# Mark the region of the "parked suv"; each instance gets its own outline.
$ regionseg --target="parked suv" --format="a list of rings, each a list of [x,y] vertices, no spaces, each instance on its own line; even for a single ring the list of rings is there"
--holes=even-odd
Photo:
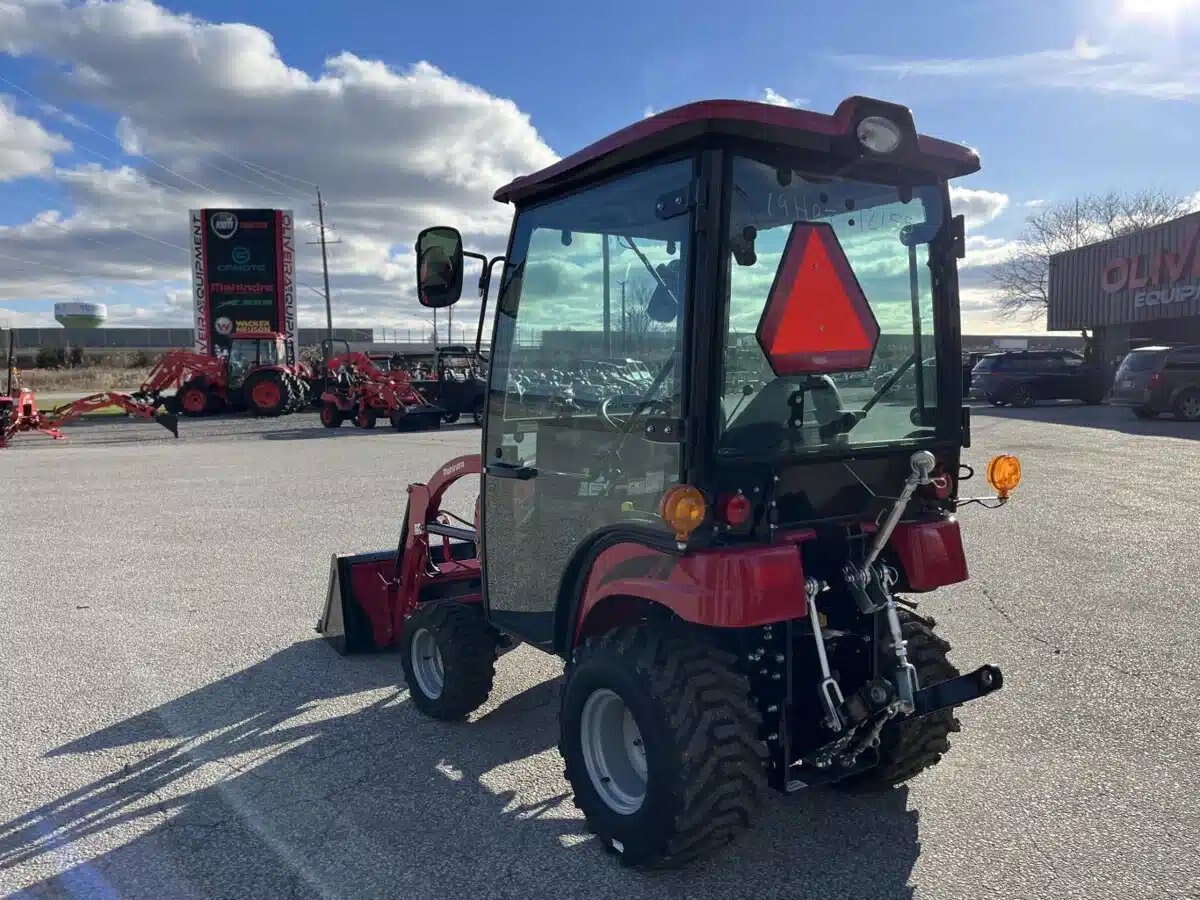
[[[995,406],[1031,407],[1039,400],[1076,399],[1091,404],[1101,403],[1106,395],[1107,380],[1101,367],[1087,364],[1081,356],[1069,351],[1009,351],[989,354],[980,359],[972,371],[971,394],[976,397],[982,397]]]
[[[1176,418],[1192,421],[1200,421],[1200,345],[1181,346],[1152,346],[1135,349],[1125,357],[1116,373],[1112,391],[1112,403],[1131,407],[1138,418],[1152,418],[1169,410]]]

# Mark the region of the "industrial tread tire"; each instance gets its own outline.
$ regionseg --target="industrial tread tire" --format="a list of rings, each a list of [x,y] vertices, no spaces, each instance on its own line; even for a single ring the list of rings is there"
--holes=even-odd
[[[617,854],[624,865],[663,868],[675,867],[719,850],[752,825],[766,790],[765,747],[758,734],[761,721],[746,678],[733,669],[734,658],[693,638],[645,626],[621,628],[588,640],[568,666],[561,697],[559,748],[566,764],[565,775],[574,790],[574,801],[605,848]],[[599,796],[589,774],[581,729],[585,707],[591,695],[603,689],[616,693],[638,726],[646,759],[645,794],[639,806],[628,814],[620,813]]]
[[[886,726],[880,735],[879,764],[861,774],[837,783],[843,788],[863,792],[886,790],[904,782],[937,763],[950,748],[949,735],[961,731],[961,726],[952,709],[946,709],[917,719],[905,720]],[[924,687],[957,677],[961,673],[946,657],[952,646],[934,632],[935,622],[902,608],[898,611],[910,661],[916,668],[920,685]]]
[[[1172,412],[1175,418],[1185,421],[1200,421],[1200,391],[1193,389],[1187,389],[1177,396],[1172,407]]]
[[[496,633],[486,624],[481,607],[452,600],[430,600],[420,604],[405,624],[401,644],[401,663],[412,701],[426,716],[445,721],[460,720],[485,703],[493,685],[497,647]],[[413,651],[414,638],[423,631],[432,635],[439,654],[443,680],[441,692],[433,697],[423,689],[420,680],[414,672]]]

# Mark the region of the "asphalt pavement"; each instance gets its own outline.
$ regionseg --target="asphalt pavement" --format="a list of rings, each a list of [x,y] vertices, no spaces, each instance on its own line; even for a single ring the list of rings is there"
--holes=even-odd
[[[1200,898],[1200,486],[1200,427],[1171,421],[1138,422],[1124,409],[1060,405],[1026,410],[976,409],[970,461],[980,476],[965,484],[984,494],[983,464],[993,452],[1016,452],[1026,475],[1011,505],[962,510],[972,580],[921,598],[921,611],[935,615],[961,669],[995,661],[1005,670],[1005,689],[960,711],[963,727],[945,761],[900,789],[872,797],[819,789],[771,798],[759,826],[729,852],[685,871],[645,874],[623,870],[599,849],[574,809],[555,745],[559,663],[524,647],[501,658],[493,698],[468,724],[443,725],[424,718],[409,703],[395,655],[341,659],[313,634],[333,554],[393,546],[409,480],[423,480],[450,455],[477,451],[479,430],[463,425],[423,434],[320,429],[314,417],[183,421],[179,441],[151,423],[120,419],[74,424],[66,442],[24,435],[0,455],[0,613],[0,894],[22,897],[235,898],[321,897],[854,898]]]

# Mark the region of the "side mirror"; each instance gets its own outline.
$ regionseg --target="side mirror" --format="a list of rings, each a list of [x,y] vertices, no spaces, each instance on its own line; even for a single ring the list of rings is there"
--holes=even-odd
[[[441,226],[424,229],[419,235],[416,243],[418,299],[422,306],[437,309],[451,306],[460,299],[463,280],[463,251],[461,234],[454,228]]]

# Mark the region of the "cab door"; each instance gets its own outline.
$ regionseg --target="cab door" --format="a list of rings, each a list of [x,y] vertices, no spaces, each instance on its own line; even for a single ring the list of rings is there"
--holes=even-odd
[[[591,539],[610,530],[664,532],[655,512],[663,491],[680,480],[680,445],[649,442],[631,411],[640,401],[655,401],[654,415],[681,416],[680,381],[686,305],[685,286],[691,235],[690,213],[663,220],[656,215],[656,203],[666,194],[688,188],[694,174],[691,160],[655,167],[519,212],[502,281],[493,340],[484,444],[482,540],[489,618],[498,626],[546,648],[553,645],[556,607],[565,572],[574,554]],[[636,398],[589,383],[580,360],[609,356],[622,345],[659,377]],[[665,301],[663,278],[672,283]]]

